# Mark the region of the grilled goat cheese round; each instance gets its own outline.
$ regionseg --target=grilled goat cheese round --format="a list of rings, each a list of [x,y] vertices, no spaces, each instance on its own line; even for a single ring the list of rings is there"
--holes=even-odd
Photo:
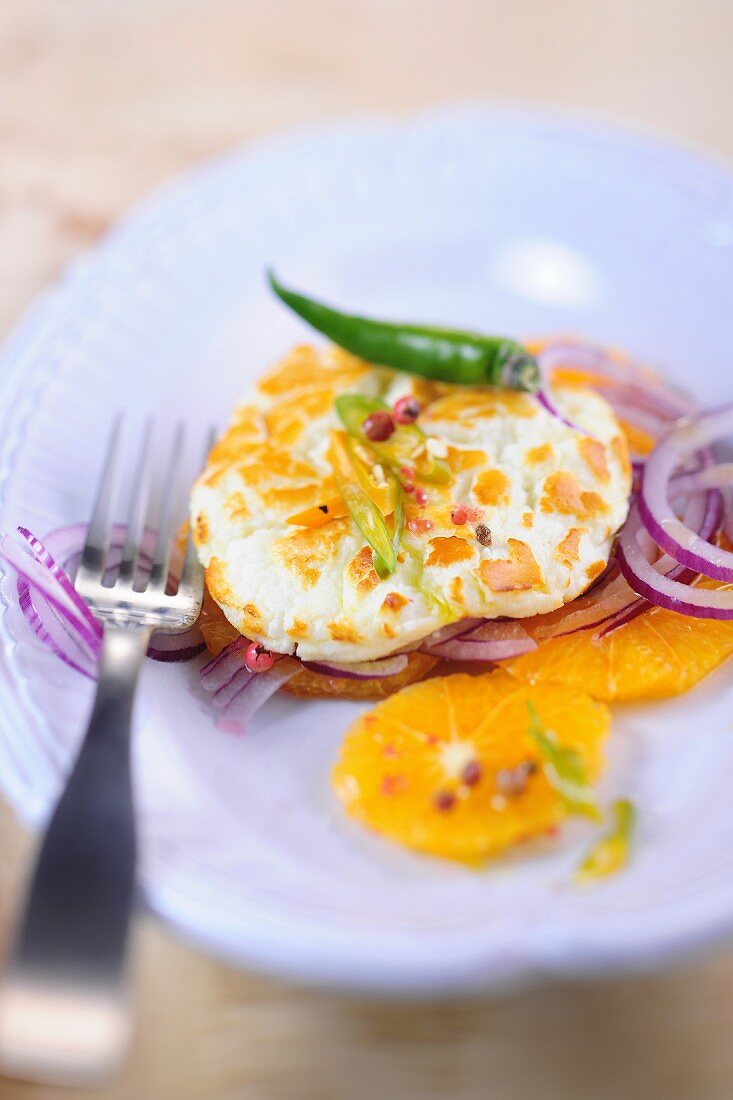
[[[625,439],[609,406],[599,395],[583,387],[555,389],[553,399],[570,425],[548,412],[533,395],[432,383],[372,366],[334,348],[319,350],[304,346],[296,348],[263,377],[213,451],[191,494],[191,523],[209,591],[235,628],[277,653],[296,653],[306,660],[357,661],[378,658],[411,644],[447,623],[466,617],[524,617],[552,610],[582,593],[606,566],[614,534],[626,518],[631,470]],[[445,457],[452,473],[449,485],[418,484],[422,492],[405,494],[407,520],[395,572],[381,580],[374,568],[372,551],[351,518],[335,518],[317,527],[294,526],[288,518],[339,496],[327,450],[330,430],[340,427],[333,402],[340,393],[356,393],[392,402],[410,392],[423,404],[419,423],[435,453]]]

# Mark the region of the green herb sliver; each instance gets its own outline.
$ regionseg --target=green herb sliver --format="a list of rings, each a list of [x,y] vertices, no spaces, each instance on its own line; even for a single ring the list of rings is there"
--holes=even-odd
[[[544,773],[549,783],[562,798],[570,812],[598,821],[602,820],[602,815],[597,803],[595,794],[587,779],[585,766],[580,755],[575,749],[561,744],[555,732],[544,725],[533,702],[527,699],[526,704],[530,719],[529,734],[539,749]]]
[[[577,870],[575,878],[578,883],[587,883],[616,873],[627,864],[636,821],[636,809],[628,799],[622,799],[615,802],[612,807],[614,822],[610,830],[596,841]]]
[[[279,299],[310,325],[344,349],[370,362],[442,382],[472,385],[491,385],[507,389],[534,392],[539,388],[540,379],[537,361],[520,343],[511,339],[430,326],[384,322],[344,313],[283,286],[271,270],[268,274],[270,286]]]

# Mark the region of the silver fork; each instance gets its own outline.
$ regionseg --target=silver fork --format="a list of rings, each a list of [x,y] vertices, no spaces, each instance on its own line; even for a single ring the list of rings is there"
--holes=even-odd
[[[189,537],[176,594],[166,592],[176,513],[184,439],[183,427],[178,427],[167,467],[155,527],[158,531],[149,580],[144,587],[136,582],[137,564],[146,523],[153,469],[151,424],[147,427],[135,474],[121,564],[111,587],[105,569],[119,461],[121,428],[119,419],[114,427],[75,585],[104,626],[97,692],[88,728],[72,771],[43,838],[17,934],[0,991],[0,1069],[7,1074],[55,1083],[92,1083],[102,1080],[120,1064],[129,1040],[131,1017],[125,979],[128,930],[135,892],[136,840],[130,766],[130,737],[133,703],[138,676],[152,631],[183,632],[195,623],[202,603],[203,574]]]

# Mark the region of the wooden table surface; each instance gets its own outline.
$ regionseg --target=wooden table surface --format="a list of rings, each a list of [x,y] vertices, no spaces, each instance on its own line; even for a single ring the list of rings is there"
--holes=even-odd
[[[402,113],[445,100],[480,97],[591,109],[664,131],[723,154],[733,156],[733,4],[726,0],[378,0],[3,0],[0,10],[0,331],[4,333],[32,296],[132,202],[183,166],[231,145],[287,126],[364,111]],[[181,942],[148,917],[136,925],[140,1028],[125,1074],[107,1090],[85,1094],[119,1100],[328,1100],[468,1098],[649,1098],[714,1100],[733,1097],[733,951],[661,975],[545,987],[493,999],[404,1006],[366,1002],[298,989],[233,971]],[[0,940],[4,942],[31,840],[0,802]],[[74,1100],[76,1094],[0,1080],[1,1100]]]

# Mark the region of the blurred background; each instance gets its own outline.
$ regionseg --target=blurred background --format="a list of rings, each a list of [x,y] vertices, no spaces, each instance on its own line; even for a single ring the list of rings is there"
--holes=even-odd
[[[278,131],[356,113],[405,114],[445,102],[476,99],[582,110],[661,132],[724,157],[733,157],[732,0],[339,0],[2,0],[0,7],[0,334],[4,335],[31,298],[135,201],[195,160]],[[733,1093],[733,1045],[728,1038],[733,1009],[733,952],[662,975],[541,988],[495,999],[401,1006],[357,1001],[287,987],[236,973],[206,958],[144,917],[138,927],[139,1036],[123,1078],[98,1096],[124,1100],[177,1098],[339,1100],[346,1097],[495,1098],[729,1098]],[[0,948],[5,939],[30,841],[0,801]],[[0,1081],[1,1100],[49,1100],[54,1091]]]

